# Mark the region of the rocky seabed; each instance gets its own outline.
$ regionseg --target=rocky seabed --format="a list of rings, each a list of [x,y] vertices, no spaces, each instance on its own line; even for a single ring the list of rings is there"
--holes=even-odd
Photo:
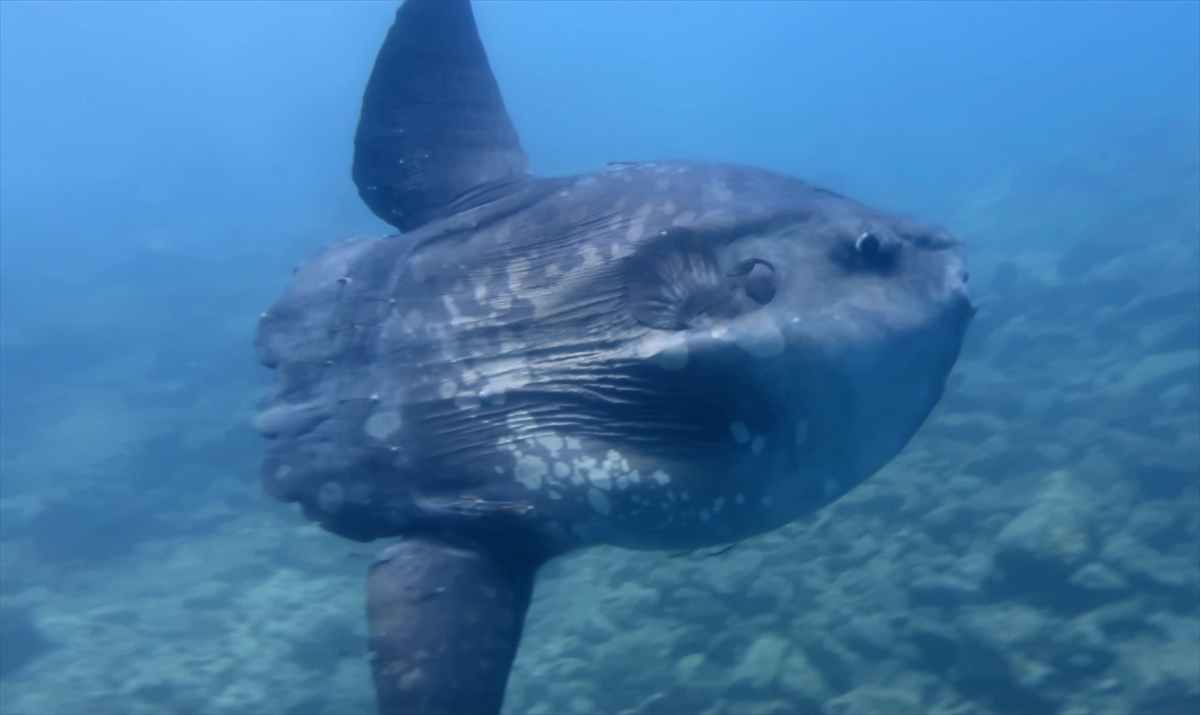
[[[542,573],[504,710],[514,713],[1197,713],[1200,709],[1200,227],[1189,214],[1177,230],[1108,254],[1083,246],[1061,255],[1032,252],[995,261],[975,288],[981,310],[942,403],[910,447],[884,471],[828,509],[781,530],[728,549],[674,555],[596,549],[558,560]],[[9,663],[0,686],[3,713],[348,713],[374,710],[364,639],[363,580],[374,547],[344,543],[304,523],[290,509],[263,506],[255,484],[225,476],[214,480],[189,508],[155,516],[183,532],[137,543],[125,554],[93,564],[40,559],[21,526],[36,519],[52,496],[27,492],[0,503],[11,537],[0,544],[5,585],[3,632]]]

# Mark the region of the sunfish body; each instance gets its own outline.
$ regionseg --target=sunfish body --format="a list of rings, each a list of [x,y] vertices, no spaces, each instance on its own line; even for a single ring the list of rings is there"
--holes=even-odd
[[[356,142],[354,178],[367,205],[402,232],[399,236],[351,239],[327,248],[298,269],[288,294],[261,319],[257,343],[261,360],[278,372],[278,386],[265,402],[257,426],[274,440],[262,473],[267,490],[334,532],[358,540],[404,536],[372,566],[368,598],[374,676],[382,712],[498,712],[537,568],[555,555],[597,543],[644,549],[678,549],[725,543],[769,531],[826,505],[871,475],[902,449],[937,402],[972,313],[958,243],[940,228],[874,210],[808,183],[764,170],[705,163],[620,164],[596,174],[565,178],[532,177],[477,35],[469,3],[409,1],[400,8],[368,84]]]

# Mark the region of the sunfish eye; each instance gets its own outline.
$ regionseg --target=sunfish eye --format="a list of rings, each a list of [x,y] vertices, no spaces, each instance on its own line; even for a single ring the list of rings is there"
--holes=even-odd
[[[777,290],[778,280],[774,267],[769,263],[761,259],[750,259],[738,265],[728,276],[732,278],[739,279],[746,294],[759,305],[765,305],[773,299]]]
[[[855,240],[855,248],[858,253],[868,260],[874,257],[878,254],[881,247],[880,239],[874,234],[870,232],[864,232]]]
[[[777,279],[773,267],[762,261],[756,261],[745,278],[745,290],[748,296],[760,305],[764,305],[774,298],[777,288]]]

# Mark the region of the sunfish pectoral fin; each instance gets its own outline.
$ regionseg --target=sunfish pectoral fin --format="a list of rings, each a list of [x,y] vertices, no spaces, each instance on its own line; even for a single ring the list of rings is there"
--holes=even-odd
[[[472,188],[525,175],[527,161],[491,70],[468,0],[408,0],[397,10],[396,19],[379,52],[364,95],[355,141],[353,178],[365,203],[378,217],[404,231],[420,226],[438,215],[438,211]]]
[[[421,536],[409,538],[385,550],[371,567],[368,582],[368,614],[372,670],[381,714],[402,713],[496,713],[500,711],[511,664],[516,654],[539,560],[504,554],[470,541]]]

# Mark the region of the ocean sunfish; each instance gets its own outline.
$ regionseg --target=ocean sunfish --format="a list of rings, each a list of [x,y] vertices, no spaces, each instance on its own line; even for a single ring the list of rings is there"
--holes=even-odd
[[[939,399],[972,314],[959,245],[944,229],[873,209],[799,179],[743,166],[694,162],[620,163],[598,173],[556,179],[532,176],[465,0],[410,0],[400,7],[366,87],[355,143],[353,178],[365,203],[400,235],[349,239],[329,246],[298,268],[286,295],[259,321],[257,354],[278,376],[256,424],[273,441],[262,470],[266,490],[333,532],[355,540],[403,537],[379,556],[368,578],[369,634],[378,700],[383,713],[499,712],[538,567],[559,554],[597,544],[672,550],[726,544],[774,529],[837,500],[901,451]]]

